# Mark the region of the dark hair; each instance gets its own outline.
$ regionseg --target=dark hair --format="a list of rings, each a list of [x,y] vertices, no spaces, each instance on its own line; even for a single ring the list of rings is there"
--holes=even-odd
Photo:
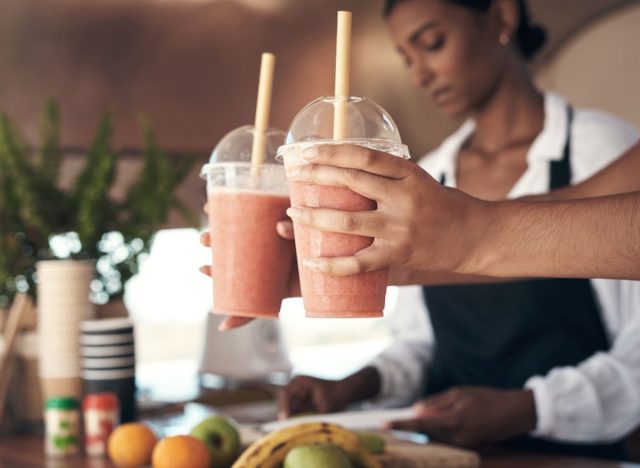
[[[546,32],[542,26],[530,24],[530,18],[529,11],[527,7],[526,0],[517,0],[520,16],[520,21],[517,28],[516,35],[516,39],[519,50],[525,59],[529,60],[541,49],[545,42],[546,38]],[[457,5],[479,11],[487,11],[493,0],[444,0]],[[385,17],[389,15],[392,10],[401,0],[385,0],[383,13]]]

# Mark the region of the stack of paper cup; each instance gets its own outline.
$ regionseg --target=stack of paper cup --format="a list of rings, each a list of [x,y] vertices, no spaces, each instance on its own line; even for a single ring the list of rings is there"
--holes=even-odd
[[[80,359],[78,349],[78,325],[80,321],[92,318],[94,314],[94,307],[89,299],[91,282],[95,274],[94,262],[67,260],[38,261],[37,267],[38,321],[40,346],[39,373],[41,381],[42,395],[45,401],[51,397],[67,396],[80,399],[82,395],[82,384],[80,376]]]
[[[120,404],[120,422],[126,422],[134,420],[136,415],[135,394],[135,354],[133,324],[129,318],[105,319],[83,321],[80,325],[80,353],[82,357],[82,376],[84,383],[85,394],[111,392],[117,394]]]

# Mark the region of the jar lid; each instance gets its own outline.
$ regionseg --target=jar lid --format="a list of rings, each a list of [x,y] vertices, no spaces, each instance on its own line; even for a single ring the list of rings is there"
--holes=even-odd
[[[119,401],[117,395],[111,392],[106,392],[100,393],[89,394],[85,396],[83,403],[83,410],[92,409],[96,409],[113,410],[117,409],[119,405]]]
[[[78,409],[78,402],[75,398],[71,397],[52,397],[46,400],[46,409],[56,409],[65,410]]]

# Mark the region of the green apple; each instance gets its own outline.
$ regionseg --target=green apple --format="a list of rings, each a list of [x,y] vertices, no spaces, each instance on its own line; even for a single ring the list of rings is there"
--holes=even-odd
[[[222,416],[211,416],[204,420],[192,429],[191,435],[205,443],[209,450],[211,457],[210,468],[225,468],[231,466],[238,456],[241,448],[241,443],[239,434],[232,422],[228,419]]]
[[[287,453],[284,462],[284,468],[354,468],[347,454],[338,446],[331,444],[318,444],[316,445],[302,445],[294,448]]]
[[[358,431],[356,433],[361,443],[365,448],[368,451],[373,454],[380,454],[384,453],[385,445],[385,441],[383,437],[377,434],[369,432]]]

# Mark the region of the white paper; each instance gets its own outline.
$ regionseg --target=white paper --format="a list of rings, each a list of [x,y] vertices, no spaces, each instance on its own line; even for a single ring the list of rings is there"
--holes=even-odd
[[[260,428],[265,432],[270,432],[301,423],[314,422],[328,422],[337,424],[351,430],[363,430],[382,429],[387,423],[398,420],[413,419],[416,415],[412,407],[405,407],[407,408],[357,411],[312,415],[292,418],[265,423]]]

